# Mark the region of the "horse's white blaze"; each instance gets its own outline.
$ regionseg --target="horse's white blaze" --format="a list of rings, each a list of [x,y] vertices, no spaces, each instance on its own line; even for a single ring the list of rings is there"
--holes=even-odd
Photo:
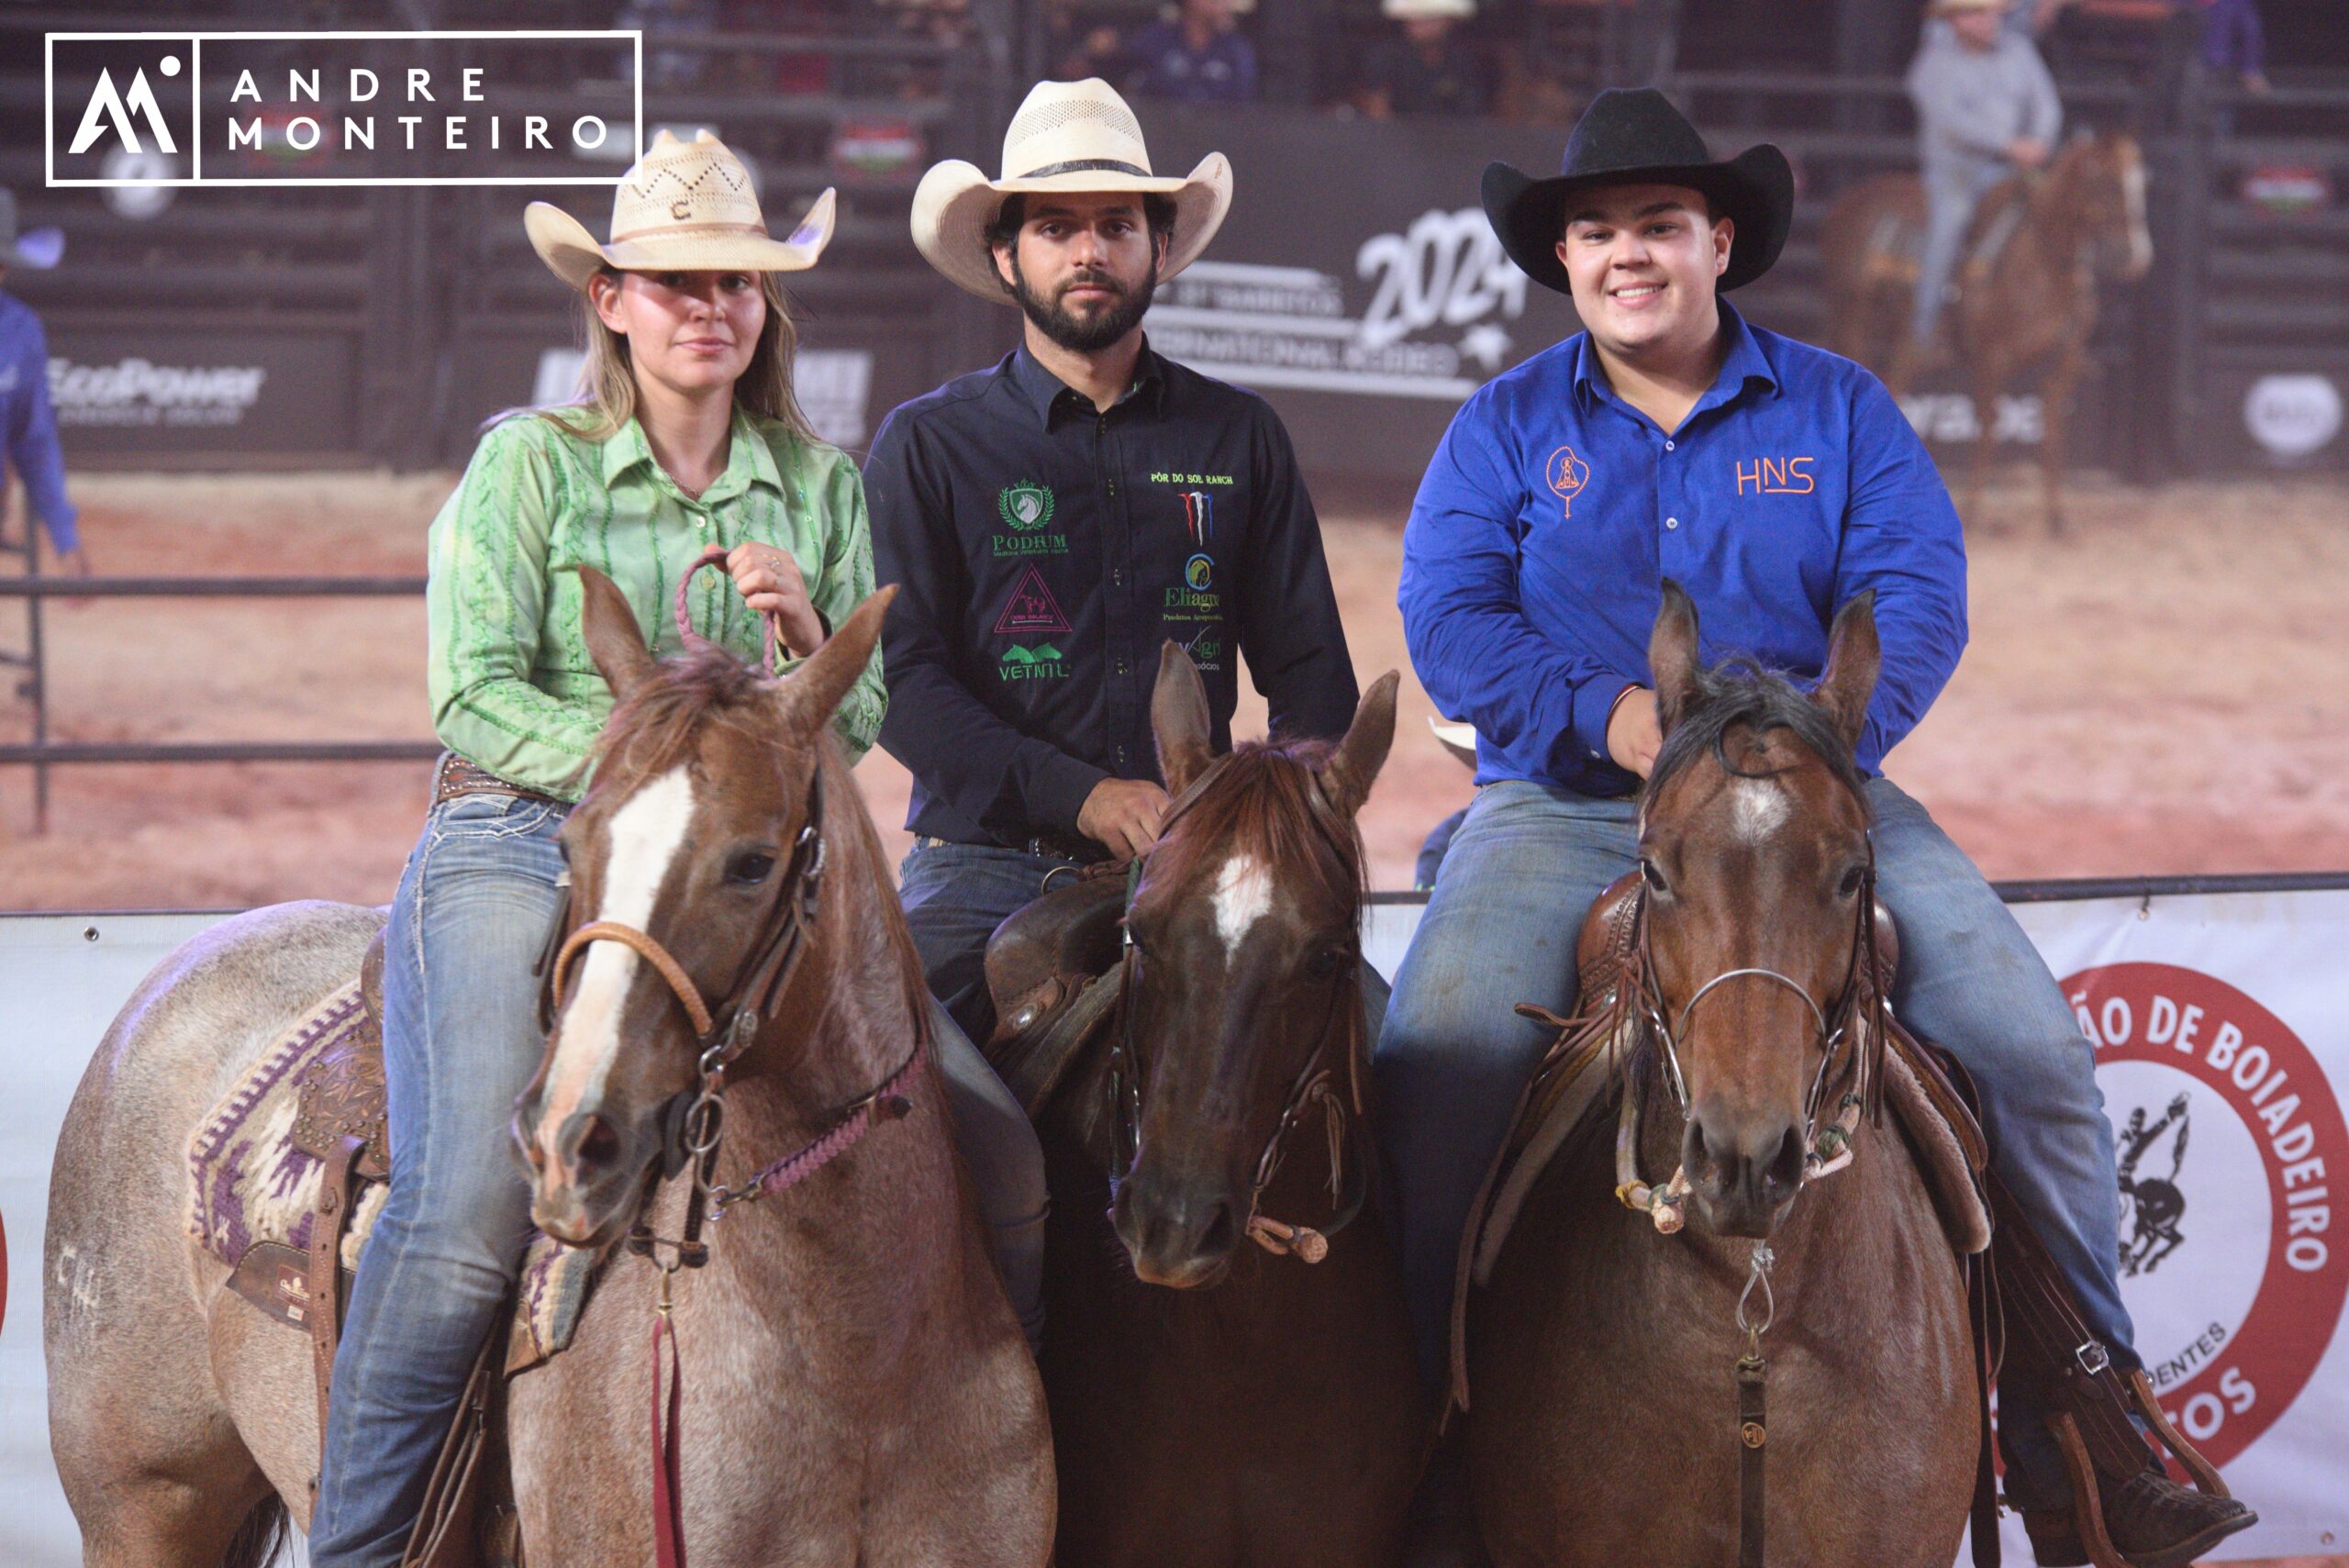
[[[621,1015],[640,958],[634,950],[616,941],[591,943],[577,966],[550,1073],[540,1128],[552,1175],[552,1134],[584,1106],[599,1100],[619,1050]],[[610,845],[600,906],[586,917],[647,930],[656,898],[694,815],[694,786],[682,763],[643,787],[613,815],[609,828]]]
[[[1732,830],[1741,840],[1758,843],[1768,838],[1791,817],[1791,801],[1775,781],[1764,779],[1742,779],[1733,787]]]
[[[1271,909],[1273,889],[1270,868],[1243,851],[1226,860],[1219,873],[1213,901],[1217,928],[1230,957],[1236,957],[1240,944],[1248,930]]]
[[[2147,177],[2142,157],[2132,155],[2124,163],[2123,181],[2132,270],[2141,273],[2151,266],[2152,246],[2146,217],[2146,194]]]

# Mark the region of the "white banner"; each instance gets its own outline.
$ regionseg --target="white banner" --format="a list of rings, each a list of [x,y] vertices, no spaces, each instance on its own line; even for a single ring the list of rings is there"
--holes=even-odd
[[[2330,1552],[2349,1537],[2340,1456],[2349,1450],[2349,1351],[2337,1333],[2349,1287],[2349,1229],[2332,1223],[2334,1175],[2349,1173],[2349,1139],[2337,1086],[2349,1083],[2349,889],[2036,902],[2016,909],[2099,1044],[2099,1078],[2120,1142],[2123,1192],[2121,1287],[2165,1407],[2262,1515],[2261,1526],[2226,1543],[2231,1560]],[[7,1239],[6,1318],[0,1324],[0,1562],[27,1568],[64,1568],[79,1560],[78,1538],[49,1459],[39,1321],[41,1239],[50,1154],[69,1098],[106,1025],[141,974],[213,916],[0,916],[0,1037],[6,1049],[9,1113],[0,1124],[0,1216]],[[1364,939],[1374,964],[1391,976],[1420,913],[1418,905],[1382,904],[1370,910]],[[2018,1521],[2008,1521],[2009,1562],[2032,1561]]]

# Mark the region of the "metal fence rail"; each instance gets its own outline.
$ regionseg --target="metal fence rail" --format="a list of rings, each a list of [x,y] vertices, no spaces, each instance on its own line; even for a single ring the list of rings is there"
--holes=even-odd
[[[47,831],[50,770],[57,766],[107,763],[306,762],[404,762],[431,760],[443,749],[439,741],[427,740],[294,741],[79,742],[50,740],[41,609],[50,599],[368,597],[414,598],[425,591],[427,579],[420,575],[310,575],[160,576],[85,578],[41,573],[37,545],[29,536],[25,542],[26,575],[0,580],[0,599],[22,600],[27,606],[28,635],[25,651],[0,660],[27,669],[21,688],[31,703],[31,738],[28,742],[0,744],[0,765],[29,765],[34,774],[34,832]]]

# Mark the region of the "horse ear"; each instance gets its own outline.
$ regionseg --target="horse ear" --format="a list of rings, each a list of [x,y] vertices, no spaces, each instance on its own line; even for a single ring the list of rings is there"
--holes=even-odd
[[[1698,617],[1693,600],[1675,580],[1667,578],[1662,582],[1662,604],[1650,638],[1649,661],[1654,685],[1660,730],[1668,735],[1696,696],[1699,664]]]
[[[788,719],[805,732],[814,733],[829,724],[844,697],[869,664],[879,639],[886,612],[898,589],[893,584],[868,596],[816,651],[785,679],[782,699]]]
[[[583,632],[591,659],[610,687],[616,701],[623,700],[656,670],[655,662],[633,612],[620,590],[601,571],[583,564],[577,568],[583,589]]]
[[[1827,711],[1846,745],[1856,750],[1880,667],[1880,645],[1873,612],[1873,587],[1854,595],[1838,613],[1831,626],[1826,667],[1814,693],[1814,700]]]
[[[1201,679],[1190,657],[1181,645],[1170,639],[1163,643],[1161,665],[1154,685],[1150,713],[1162,775],[1169,795],[1180,795],[1204,772],[1212,760],[1208,702]]]
[[[1347,732],[1325,765],[1320,775],[1325,794],[1340,815],[1352,818],[1363,806],[1392,745],[1399,673],[1391,670],[1378,678],[1363,696]]]

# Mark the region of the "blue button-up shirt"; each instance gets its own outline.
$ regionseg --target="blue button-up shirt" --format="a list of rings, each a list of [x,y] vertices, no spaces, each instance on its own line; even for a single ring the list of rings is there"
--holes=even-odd
[[[31,307],[13,296],[0,293],[0,488],[12,470],[22,478],[32,513],[45,525],[56,551],[68,553],[78,546],[76,510],[66,495],[62,461],[49,388],[47,348],[41,324]]]
[[[1731,343],[1718,379],[1671,434],[1614,394],[1586,333],[1569,338],[1482,386],[1457,413],[1422,482],[1405,534],[1399,603],[1417,673],[1439,706],[1479,731],[1478,782],[1534,779],[1599,795],[1626,793],[1637,780],[1607,759],[1606,727],[1611,706],[1628,686],[1653,684],[1645,652],[1667,575],[1695,597],[1705,660],[1745,653],[1807,684],[1821,673],[1832,614],[1859,591],[1873,587],[1883,663],[1856,759],[1868,773],[1919,722],[1954,669],[1966,640],[1965,550],[1958,517],[1924,448],[1881,383],[1851,361],[1749,325],[1724,301],[1719,309]]]

